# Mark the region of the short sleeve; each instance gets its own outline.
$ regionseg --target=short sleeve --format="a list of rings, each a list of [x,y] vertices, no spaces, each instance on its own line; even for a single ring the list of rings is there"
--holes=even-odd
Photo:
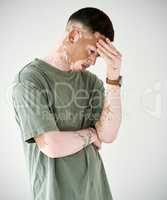
[[[30,143],[36,142],[35,141],[33,137],[45,132],[53,130],[59,130],[58,126],[57,126],[54,114],[51,110],[49,104],[46,91],[40,88],[38,88],[29,81],[26,81],[26,83],[19,82],[15,85],[13,89],[12,96],[13,104],[15,112],[15,117],[18,124],[21,130],[22,136],[24,141]]]
[[[97,77],[96,80],[95,84],[94,85],[94,89],[92,90],[91,101],[92,112],[91,116],[92,122],[92,126],[95,126],[96,123],[100,118],[104,103],[105,91],[104,85],[102,80]]]

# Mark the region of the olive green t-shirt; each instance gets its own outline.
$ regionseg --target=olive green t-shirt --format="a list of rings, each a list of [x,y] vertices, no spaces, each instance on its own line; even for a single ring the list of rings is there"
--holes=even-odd
[[[101,113],[104,101],[104,89],[103,82],[94,74],[88,71],[70,72],[62,71],[47,63],[41,59],[36,58],[22,68],[16,76],[14,82],[12,96],[15,113],[15,117],[20,129],[21,136],[23,144],[27,167],[29,172],[30,184],[33,200],[112,200],[112,197],[103,162],[99,153],[95,146],[91,144],[74,154],[58,158],[50,158],[40,151],[33,137],[44,133],[45,132],[56,130],[65,131],[74,131],[90,127],[94,127],[96,122],[99,118]]]

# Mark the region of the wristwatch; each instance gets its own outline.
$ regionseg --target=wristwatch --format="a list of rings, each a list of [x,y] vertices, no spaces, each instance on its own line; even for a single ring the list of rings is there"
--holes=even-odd
[[[121,87],[122,83],[122,76],[121,75],[117,78],[119,79],[112,80],[107,77],[106,78],[106,83],[113,85],[117,85]]]

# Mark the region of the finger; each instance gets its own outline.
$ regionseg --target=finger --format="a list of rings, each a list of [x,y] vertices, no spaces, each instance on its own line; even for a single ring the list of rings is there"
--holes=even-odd
[[[109,39],[110,38],[106,38],[106,42],[112,47],[119,56],[123,56],[122,55],[115,47]]]
[[[114,48],[109,44],[104,42],[103,40],[99,40],[101,41],[97,42],[109,51],[116,56],[118,55]]]
[[[107,55],[109,58],[114,59],[115,57],[115,55],[114,55],[107,50],[102,46],[99,44],[97,44],[97,45],[99,49],[99,51],[100,49],[102,53]],[[98,49],[97,48],[97,50],[98,50]]]
[[[101,144],[97,143],[93,143],[97,148],[101,148]]]
[[[102,50],[98,49],[97,50],[97,51],[102,58],[107,59],[112,59],[106,55]]]

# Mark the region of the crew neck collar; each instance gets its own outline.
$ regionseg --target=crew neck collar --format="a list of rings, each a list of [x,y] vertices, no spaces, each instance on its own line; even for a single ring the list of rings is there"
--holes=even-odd
[[[34,62],[38,64],[40,64],[40,68],[42,67],[45,71],[47,67],[47,69],[51,72],[53,73],[57,73],[62,75],[65,76],[69,77],[74,75],[78,75],[77,74],[81,72],[79,71],[80,72],[69,71],[69,72],[61,70],[50,64],[43,60],[39,58],[34,58]]]

